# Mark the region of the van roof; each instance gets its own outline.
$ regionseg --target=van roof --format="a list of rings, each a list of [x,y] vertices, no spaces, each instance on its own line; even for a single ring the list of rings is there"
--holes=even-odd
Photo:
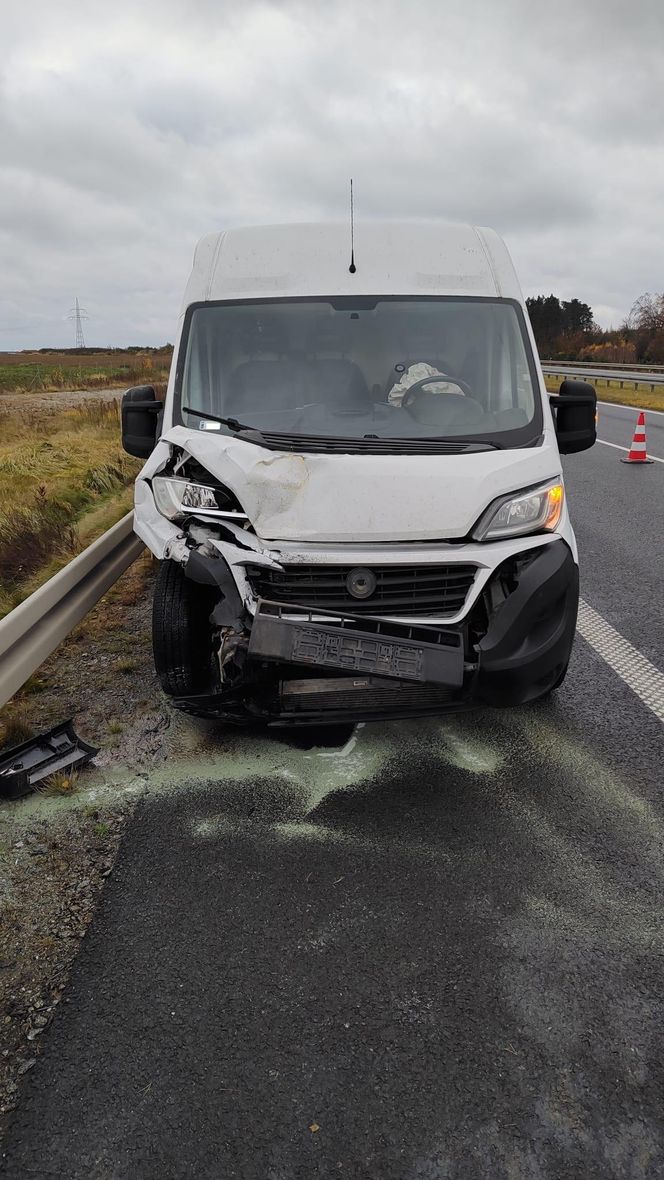
[[[242,227],[203,236],[196,247],[192,272],[185,293],[183,311],[192,303],[208,300],[356,295],[458,295],[511,298],[524,302],[509,254],[500,237],[491,229],[440,222],[375,222],[355,223],[355,274],[350,274],[350,233],[348,223],[311,223]]]

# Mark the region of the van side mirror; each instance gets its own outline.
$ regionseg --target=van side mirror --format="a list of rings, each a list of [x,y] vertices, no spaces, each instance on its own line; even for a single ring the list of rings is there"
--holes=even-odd
[[[131,455],[141,458],[148,458],[155,447],[160,423],[160,415],[163,410],[163,402],[157,399],[155,388],[149,384],[128,389],[122,397],[121,414],[122,447]]]
[[[550,395],[549,401],[553,411],[559,451],[563,454],[575,453],[591,447],[596,442],[596,417],[597,397],[594,389],[588,382],[565,379],[562,383],[558,395]]]

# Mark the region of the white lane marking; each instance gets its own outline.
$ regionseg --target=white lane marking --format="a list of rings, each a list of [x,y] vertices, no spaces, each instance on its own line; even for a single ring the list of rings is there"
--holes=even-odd
[[[615,449],[619,449],[627,453],[628,453],[630,448],[604,440],[597,438],[595,442],[607,445]],[[649,451],[647,457],[657,462],[664,463],[664,459],[654,456]]]
[[[657,717],[664,723],[664,675],[655,666],[624,638],[599,614],[580,598],[577,629],[582,636]]]
[[[609,402],[602,401],[598,399],[598,404],[600,405],[618,408],[622,408],[637,413],[641,410],[648,414],[655,414],[664,417],[664,411],[657,411],[652,409],[648,409],[644,407],[638,407],[625,405],[621,403]]]

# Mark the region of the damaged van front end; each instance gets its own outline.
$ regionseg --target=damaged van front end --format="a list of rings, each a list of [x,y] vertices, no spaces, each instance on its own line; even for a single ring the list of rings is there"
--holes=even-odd
[[[462,541],[264,541],[228,484],[241,488],[257,519],[284,514],[286,499],[304,499],[289,456],[280,456],[276,471],[250,443],[231,442],[218,464],[210,435],[192,435],[177,427],[163,438],[136,484],[136,531],[164,563],[159,579],[168,582],[170,616],[161,614],[157,589],[154,642],[158,669],[177,706],[191,712],[238,721],[254,718],[285,723],[327,719],[420,715],[479,704],[514,705],[543,694],[557,682],[566,667],[575,627],[578,577],[570,529],[524,537],[516,548],[512,540],[481,541],[482,519],[477,519]],[[424,516],[430,458],[416,456],[404,481],[403,464],[382,456],[370,477],[385,486],[352,490],[344,506],[345,475],[321,497],[341,517],[354,515],[359,530],[362,514],[356,496],[365,503],[383,504],[400,473],[409,514]],[[185,620],[192,600],[198,625],[188,627],[180,659],[174,664],[171,649],[177,620],[171,617],[174,604]],[[324,457],[308,457],[306,485],[320,481]],[[531,495],[555,499],[561,481]],[[211,476],[210,467],[226,468],[226,484]],[[235,449],[245,459],[240,472],[232,469]],[[422,503],[407,491],[413,484],[421,489]],[[256,451],[253,469],[247,465],[247,447]],[[408,533],[417,526],[403,522],[400,531]]]
[[[565,501],[559,449],[579,450],[590,444],[592,392],[573,382],[550,407],[520,294],[503,245],[488,231],[404,226],[367,230],[365,246],[374,261],[361,288],[343,267],[339,227],[278,227],[235,232],[232,252],[205,238],[197,251],[165,404],[147,386],[128,392],[123,403],[123,440],[130,453],[150,455],[136,483],[135,530],[160,562],[152,619],[155,662],[163,687],[179,709],[231,722],[287,725],[428,715],[471,707],[516,705],[541,697],[563,681],[573,640],[578,599],[578,557]],[[420,267],[437,243],[448,288],[434,295],[406,294],[422,283]],[[259,264],[285,289],[269,298],[239,282],[232,268]],[[412,272],[388,292],[395,266],[382,273],[379,258],[401,241]],[[290,253],[321,276],[272,275]],[[333,295],[320,296],[309,288],[324,282]]]

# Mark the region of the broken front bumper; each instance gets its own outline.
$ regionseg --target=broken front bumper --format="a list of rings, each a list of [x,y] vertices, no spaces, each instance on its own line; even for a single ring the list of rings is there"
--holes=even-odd
[[[392,621],[377,617],[341,616],[296,605],[260,600],[242,641],[244,653],[241,675],[214,696],[182,698],[174,702],[185,711],[239,722],[252,717],[276,724],[419,716],[485,705],[500,707],[520,704],[543,696],[564,674],[573,642],[578,601],[578,569],[571,551],[562,538],[514,555],[495,570],[493,581],[507,588],[500,604],[492,609],[480,601],[463,621],[445,627]],[[233,617],[238,607],[223,591],[218,613]],[[198,564],[190,572],[198,581],[207,580]],[[218,571],[219,559],[211,559]]]
[[[352,673],[430,684],[442,684],[459,689],[463,684],[464,662],[463,637],[458,631],[392,624],[378,618],[344,617],[260,600],[253,622],[248,651],[250,659],[274,661],[280,664],[299,664],[312,668],[333,668]]]

